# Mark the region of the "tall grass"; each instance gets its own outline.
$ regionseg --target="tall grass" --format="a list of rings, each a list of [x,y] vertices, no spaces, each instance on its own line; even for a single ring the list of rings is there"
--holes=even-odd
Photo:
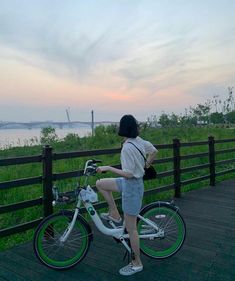
[[[217,139],[235,138],[235,129],[207,127],[192,128],[159,128],[161,129],[146,128],[141,130],[140,136],[150,141],[154,144],[167,144],[172,143],[172,139],[179,138],[181,142],[206,141],[208,136],[212,135]],[[94,137],[88,137],[80,138],[75,135],[71,135],[62,140],[51,143],[54,152],[60,152],[97,149],[114,148],[120,148],[122,139],[116,135],[115,127],[101,127],[96,128],[96,133]],[[0,190],[0,206],[37,198],[42,196],[42,185],[32,185],[5,190]],[[42,174],[42,167],[41,163],[34,163],[30,164],[8,166],[0,168],[0,182],[29,177],[37,176]],[[38,206],[0,215],[0,229],[2,229],[39,218],[42,214],[42,207]],[[53,172],[57,173],[82,169],[87,157],[53,161]],[[42,145],[34,145],[36,146],[11,148],[0,151],[0,158],[15,157],[41,154],[42,150]],[[0,250],[8,248],[14,245],[32,238],[33,231],[30,230],[24,233],[14,235],[0,239]],[[71,179],[61,180],[55,183],[61,191],[68,191],[74,189],[78,183],[76,177]],[[173,176],[145,182],[145,189],[163,186],[173,183]],[[185,147],[181,148],[181,155],[195,154],[208,151],[208,145],[202,146]],[[98,156],[102,161],[102,165],[115,165],[120,164],[120,154]],[[201,157],[182,161],[182,167],[186,167],[208,163],[207,157]],[[151,195],[144,199],[145,204],[158,199],[174,197],[173,190],[163,194]],[[208,169],[203,169],[181,175],[183,180],[204,175],[209,173]],[[205,181],[185,186],[181,190],[186,191],[208,185],[208,181]],[[173,157],[173,153],[171,149],[163,149],[158,152],[157,158]],[[172,170],[172,163],[163,163],[156,166],[158,172]],[[216,161],[227,159],[235,158],[235,153],[221,154],[216,156]],[[216,149],[235,148],[235,143],[216,144]],[[235,177],[235,173],[217,178],[217,181]],[[235,164],[229,164],[223,167],[217,167],[217,171],[230,168],[234,168]],[[97,178],[92,178],[91,184],[94,185]],[[114,176],[107,172],[106,177]]]

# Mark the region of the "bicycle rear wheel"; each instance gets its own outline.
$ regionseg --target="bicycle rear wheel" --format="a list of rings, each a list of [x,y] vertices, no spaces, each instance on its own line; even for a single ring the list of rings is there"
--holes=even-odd
[[[71,221],[73,216],[73,212],[67,211],[52,215],[43,220],[36,230],[34,237],[34,251],[39,260],[45,265],[53,269],[62,270],[70,268],[80,262],[85,256],[89,248],[91,232],[85,221],[82,217],[77,217],[75,224],[72,231],[65,242],[61,242],[60,239],[67,229],[69,224]]]
[[[140,214],[142,216],[152,221],[159,227],[163,234],[159,237],[155,237],[140,239],[140,248],[143,253],[148,256],[157,259],[161,259],[169,257],[176,253],[182,246],[185,240],[186,234],[186,229],[184,220],[175,207],[163,202],[159,202],[161,203],[156,203],[146,206]],[[157,232],[154,228],[150,226],[140,219],[137,225],[139,235],[144,234],[156,234]]]

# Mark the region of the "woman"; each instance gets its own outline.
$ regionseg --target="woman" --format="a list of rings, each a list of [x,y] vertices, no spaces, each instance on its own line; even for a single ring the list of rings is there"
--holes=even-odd
[[[121,177],[115,178],[107,178],[99,180],[96,183],[98,190],[102,193],[108,204],[110,212],[101,214],[101,218],[107,220],[111,220],[119,224],[122,220],[118,211],[113,197],[111,192],[122,192],[122,208],[124,215],[125,226],[129,234],[131,247],[133,252],[133,258],[130,264],[120,269],[119,272],[122,275],[131,275],[144,269],[140,258],[139,239],[137,229],[137,217],[141,208],[144,189],[143,179],[144,171],[145,161],[138,149],[145,155],[147,154],[147,159],[146,166],[150,165],[154,160],[157,150],[150,142],[144,140],[138,136],[138,125],[136,119],[131,115],[124,115],[120,121],[119,130],[118,134],[125,138],[121,152],[121,165],[122,169],[118,169],[110,166],[99,166],[96,171],[100,173],[109,171],[114,173]]]

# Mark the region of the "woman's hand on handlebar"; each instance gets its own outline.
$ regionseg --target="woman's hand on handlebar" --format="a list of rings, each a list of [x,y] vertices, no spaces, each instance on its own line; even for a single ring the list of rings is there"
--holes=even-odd
[[[115,168],[111,166],[99,166],[96,170],[97,173],[101,173],[110,172],[114,173],[119,176],[127,178],[132,178],[133,176],[133,174],[129,172],[126,172],[120,169]]]
[[[104,173],[110,171],[110,168],[112,167],[108,166],[99,166],[96,170],[97,173]]]

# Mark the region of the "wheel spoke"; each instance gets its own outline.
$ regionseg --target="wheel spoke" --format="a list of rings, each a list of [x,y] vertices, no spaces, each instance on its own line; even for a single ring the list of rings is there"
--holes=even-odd
[[[160,204],[151,207],[144,212],[142,216],[150,220],[154,223],[159,227],[159,231],[163,231],[164,235],[162,237],[151,239],[152,238],[140,240],[141,250],[146,254],[154,258],[163,258],[174,254],[182,245],[184,241],[185,235],[185,228],[183,220],[179,213],[172,209],[167,206],[161,206]],[[138,230],[140,234],[146,233],[150,233],[152,229],[148,228],[147,224],[140,220],[138,224]],[[159,232],[155,231],[156,235]]]
[[[67,238],[65,242],[61,242],[60,239],[63,236],[67,229],[69,224],[71,215],[70,216],[55,214],[45,219],[44,223],[40,225],[35,234],[34,244],[37,251],[35,252],[39,259],[46,265],[52,268],[61,269],[69,268],[74,265],[82,259],[87,251],[90,242],[86,228],[81,220],[77,219],[74,226],[73,230]]]

